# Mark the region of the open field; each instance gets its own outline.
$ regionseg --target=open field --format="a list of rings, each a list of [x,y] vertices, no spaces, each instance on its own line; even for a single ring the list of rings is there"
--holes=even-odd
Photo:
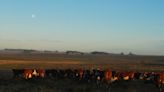
[[[110,89],[104,88],[104,86],[97,88],[96,84],[94,83],[90,83],[71,80],[66,78],[62,79],[57,79],[46,77],[42,79],[36,79],[26,80],[22,78],[13,78],[13,74],[11,70],[12,69],[20,69],[29,68],[34,69],[39,68],[48,69],[52,69],[83,68],[87,69],[96,68],[103,68],[101,69],[109,68],[114,70],[129,71],[133,70],[134,71],[164,71],[164,56],[141,56],[109,55],[93,55],[89,54],[85,55],[77,55],[55,54],[11,54],[7,53],[3,54],[1,52],[0,57],[0,92],[159,92],[159,90],[154,84],[150,83],[146,83],[142,80],[126,81],[120,81],[113,84]]]
[[[159,70],[163,71],[164,67],[164,57],[146,56],[119,56],[101,55],[70,55],[60,54],[62,55],[54,54],[1,54],[0,57],[0,68],[4,69],[19,68],[69,68],[82,67],[86,68],[97,67],[104,68],[108,67],[114,69],[121,69],[144,70],[150,69],[151,70]]]
[[[116,70],[125,70],[144,71],[164,71],[164,56],[143,56],[131,55],[133,56],[125,55],[93,55],[89,54],[83,55],[75,55],[57,54],[21,54],[23,53],[17,54],[12,54],[6,53],[8,54],[1,53],[0,56],[0,69],[4,69],[23,68],[39,68],[50,69],[57,68],[55,69],[62,68],[98,68],[96,67],[103,68],[108,68]]]

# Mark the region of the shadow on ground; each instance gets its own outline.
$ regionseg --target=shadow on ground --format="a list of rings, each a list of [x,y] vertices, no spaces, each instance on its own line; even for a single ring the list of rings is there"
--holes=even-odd
[[[93,83],[89,83],[67,79],[55,79],[47,77],[43,79],[35,79],[27,80],[20,78],[12,78],[12,73],[13,72],[5,70],[7,71],[0,71],[0,92],[159,92],[159,89],[154,85],[150,83],[146,83],[142,81],[121,81],[116,83],[112,85],[110,89],[108,89],[103,86],[99,88]]]

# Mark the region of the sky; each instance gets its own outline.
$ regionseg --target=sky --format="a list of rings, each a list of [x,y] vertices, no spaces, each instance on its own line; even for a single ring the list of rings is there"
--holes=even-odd
[[[86,52],[95,51],[102,51],[114,53],[119,53],[123,52],[126,53],[131,52],[136,54],[157,55],[164,55],[164,0],[0,0],[0,49],[8,48],[12,48],[44,50],[60,50],[58,51],[74,50]]]

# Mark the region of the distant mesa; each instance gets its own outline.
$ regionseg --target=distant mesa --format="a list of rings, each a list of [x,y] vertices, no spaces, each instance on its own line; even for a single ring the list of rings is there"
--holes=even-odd
[[[110,54],[106,52],[102,52],[94,51],[95,52],[91,52],[91,54],[98,55],[108,55]]]
[[[83,52],[75,51],[66,51],[66,54],[69,55],[83,55],[84,53]]]
[[[121,51],[120,55],[124,55],[123,51],[122,53]]]
[[[59,53],[59,51],[55,50],[57,51],[53,51],[45,50],[42,52],[46,53],[50,53],[54,52],[55,53]]]
[[[136,55],[131,52],[130,51],[128,55],[133,56],[131,55]]]
[[[36,52],[38,50],[26,49],[4,49],[4,51],[8,52],[12,52],[15,53],[13,52],[18,53],[29,53]]]
[[[127,54],[126,54],[122,52],[118,54],[114,53],[110,53],[101,51],[85,52],[77,51],[67,50],[69,51],[62,52],[55,50],[57,51],[43,50],[44,51],[39,50],[27,49],[9,49],[7,48],[3,50],[0,50],[0,53],[6,53],[11,54],[9,53],[14,54],[14,53],[17,54],[21,54],[19,53],[26,54],[59,54],[74,55],[90,55],[88,54],[93,55],[109,55],[114,56],[112,55],[116,56],[114,55],[119,55],[126,56],[124,55],[133,56],[136,54],[134,54],[131,52],[130,52]]]
[[[136,55],[134,54],[131,52],[130,51],[127,55],[131,56]],[[121,55],[125,55],[122,51],[120,54]]]

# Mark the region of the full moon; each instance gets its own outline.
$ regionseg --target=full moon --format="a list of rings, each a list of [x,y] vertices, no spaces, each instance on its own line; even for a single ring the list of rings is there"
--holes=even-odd
[[[37,16],[34,14],[32,14],[31,17],[34,18]]]

